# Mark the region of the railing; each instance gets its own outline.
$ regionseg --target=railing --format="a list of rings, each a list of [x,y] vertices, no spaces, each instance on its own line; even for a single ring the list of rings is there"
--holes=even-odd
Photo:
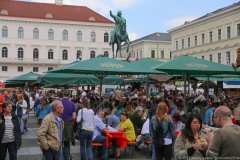
[[[46,63],[55,64],[59,64],[59,60],[55,59],[46,59],[30,58],[10,58],[0,57],[0,62],[3,63],[12,63],[16,62],[21,63]]]

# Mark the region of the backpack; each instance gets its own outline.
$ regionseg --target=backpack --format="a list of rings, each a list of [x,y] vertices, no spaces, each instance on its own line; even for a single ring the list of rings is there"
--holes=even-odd
[[[158,126],[157,124],[155,131],[154,129],[153,140],[153,145],[156,147],[162,147],[164,144],[164,139],[167,133],[167,130],[165,134],[164,135],[164,131],[162,125],[162,121],[159,123],[158,121]]]

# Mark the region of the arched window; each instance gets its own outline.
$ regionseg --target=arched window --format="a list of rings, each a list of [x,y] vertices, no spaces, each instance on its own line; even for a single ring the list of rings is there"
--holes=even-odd
[[[48,40],[53,40],[54,38],[54,33],[52,29],[49,29],[48,32]]]
[[[95,32],[91,32],[91,42],[95,42],[96,35]]]
[[[53,59],[53,49],[49,49],[48,52],[48,59]]]
[[[104,54],[105,57],[109,57],[109,55],[108,51],[105,51]]]
[[[65,29],[63,32],[63,39],[64,41],[68,41],[68,33]]]
[[[7,47],[3,47],[2,50],[2,57],[7,58],[8,56],[8,51]]]
[[[77,33],[77,41],[82,41],[82,33],[83,32],[79,31]]]
[[[90,56],[90,58],[95,58],[95,51],[91,51]]]
[[[39,58],[38,60],[39,56],[39,52],[37,48],[36,47],[33,51],[33,61],[39,61]]]
[[[39,39],[39,31],[36,27],[33,31],[33,39]]]
[[[22,61],[24,57],[24,52],[23,48],[18,48],[18,60]]]
[[[8,28],[5,26],[3,26],[2,29],[2,37],[8,37]]]
[[[81,50],[78,50],[77,53],[76,58],[80,60],[82,60],[82,54]]]
[[[18,38],[24,38],[24,31],[22,27],[19,27],[18,30]]]
[[[108,33],[105,33],[104,36],[104,42],[108,42],[109,40],[108,41],[109,37]]]
[[[67,50],[63,50],[62,55],[62,60],[68,60],[68,51]]]

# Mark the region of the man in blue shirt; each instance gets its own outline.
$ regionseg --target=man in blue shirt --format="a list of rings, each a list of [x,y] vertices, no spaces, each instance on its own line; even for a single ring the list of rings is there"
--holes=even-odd
[[[76,119],[76,109],[74,103],[69,100],[70,93],[69,90],[64,90],[63,93],[63,97],[61,101],[63,105],[64,109],[64,111],[61,117],[64,122],[63,139],[63,144],[64,146],[63,151],[64,159],[67,160],[70,158],[70,143],[71,141],[74,146],[75,144],[75,138],[73,133],[73,129],[72,120],[75,119]]]
[[[117,116],[113,114],[114,115],[110,115],[107,111],[106,113],[105,111],[104,116],[107,121],[107,125],[113,127],[111,128],[116,128],[120,122]]]
[[[102,147],[101,154],[102,152],[101,160],[106,160],[108,157],[108,149],[106,147],[106,137],[101,134],[106,130],[107,130],[106,126],[105,125],[102,120],[102,119],[104,116],[104,111],[102,110],[98,110],[96,115],[94,117],[95,121],[95,125],[93,137],[93,142],[97,142],[102,143]]]
[[[171,113],[170,114],[172,118],[174,114],[177,113],[178,108],[177,107],[174,102],[175,101],[171,101],[170,100],[169,105],[171,109]]]
[[[213,107],[209,108],[206,112],[204,119],[204,123],[208,125],[209,126],[213,126],[213,118],[214,112],[216,108],[214,105]]]

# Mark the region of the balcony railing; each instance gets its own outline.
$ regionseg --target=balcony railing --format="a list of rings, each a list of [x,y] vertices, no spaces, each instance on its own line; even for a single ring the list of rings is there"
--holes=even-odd
[[[55,59],[46,59],[30,58],[10,58],[0,57],[0,62],[3,63],[35,63],[50,64],[59,64],[59,60]]]

